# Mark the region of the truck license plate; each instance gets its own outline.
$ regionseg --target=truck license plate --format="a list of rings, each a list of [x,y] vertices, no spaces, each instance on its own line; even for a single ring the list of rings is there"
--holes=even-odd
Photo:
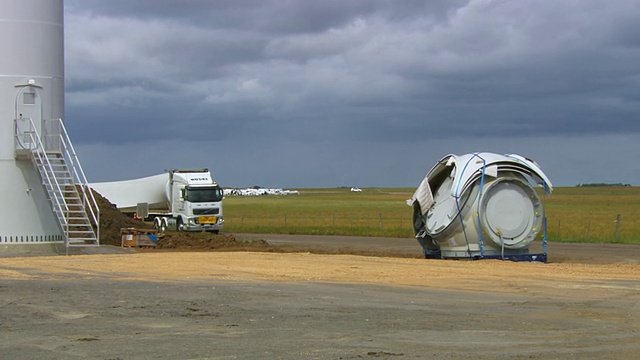
[[[217,217],[215,216],[200,216],[199,219],[199,223],[202,224],[215,224],[217,221]]]

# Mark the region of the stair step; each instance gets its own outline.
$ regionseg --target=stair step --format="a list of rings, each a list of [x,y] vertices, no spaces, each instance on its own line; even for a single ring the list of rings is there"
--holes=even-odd
[[[37,161],[37,165],[41,166],[44,168],[41,170],[50,171],[64,171],[69,172],[69,169],[67,165],[63,162],[41,161]]]
[[[63,194],[71,194],[69,195],[77,194],[77,192],[73,190],[61,190]],[[52,189],[48,189],[46,190],[50,190]]]
[[[75,185],[76,184],[70,183],[60,183],[59,181],[58,186],[59,186],[61,191],[63,191],[67,193],[71,193],[76,192],[72,189],[64,189],[67,187],[71,187]],[[42,184],[46,189],[50,191],[53,189],[57,190],[57,188],[54,184],[42,183]]]
[[[75,208],[68,208],[67,210],[63,209],[62,211],[69,214],[83,214],[85,213],[84,208],[79,208],[81,209]],[[69,205],[68,203],[67,205]]]
[[[72,193],[68,193],[70,194],[66,196],[62,194],[57,193],[59,194],[54,194],[54,197],[61,200],[66,200],[65,202],[69,205],[76,205],[80,204],[78,202],[82,200],[80,197],[74,196],[72,196],[77,194]],[[72,202],[75,201],[77,202]]]
[[[74,180],[70,177],[54,176],[54,177],[58,183],[58,184],[62,184],[63,183],[67,184],[67,180],[68,181],[71,183],[72,183],[71,180]]]
[[[94,238],[79,239],[75,239],[71,238],[73,239],[67,239],[67,244],[71,245],[76,244],[76,245],[91,244],[98,244],[97,240]]]
[[[63,208],[58,211],[60,211],[66,214],[83,214],[85,213],[84,208],[78,208],[76,207],[72,208],[68,206],[67,209],[64,209],[64,208],[62,205],[62,201],[60,201],[62,207],[63,207]]]
[[[67,218],[70,218],[75,217],[72,215],[80,215],[82,216],[74,216],[76,217],[86,218],[86,214],[85,214],[84,210],[78,211],[71,210],[67,212]]]

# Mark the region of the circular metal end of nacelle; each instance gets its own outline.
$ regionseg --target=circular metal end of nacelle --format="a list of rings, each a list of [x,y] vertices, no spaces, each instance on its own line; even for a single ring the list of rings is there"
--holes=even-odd
[[[528,184],[519,179],[509,177],[496,179],[485,188],[481,201],[479,214],[484,236],[488,236],[497,246],[512,249],[518,249],[526,247],[537,236],[542,224],[543,207],[535,190]]]

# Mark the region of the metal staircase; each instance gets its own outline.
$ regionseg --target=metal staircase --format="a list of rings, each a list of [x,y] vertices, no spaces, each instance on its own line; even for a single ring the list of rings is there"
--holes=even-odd
[[[89,186],[67,132],[61,119],[48,120],[42,121],[42,135],[41,137],[31,118],[20,118],[15,120],[16,150],[16,159],[23,159],[30,158],[39,173],[41,180],[54,214],[62,231],[66,248],[82,246],[99,246],[99,208]]]

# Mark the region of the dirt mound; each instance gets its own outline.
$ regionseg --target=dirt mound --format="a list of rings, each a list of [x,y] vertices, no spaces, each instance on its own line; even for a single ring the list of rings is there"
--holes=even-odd
[[[100,210],[100,244],[107,245],[121,246],[121,239],[120,228],[126,228],[153,229],[153,227],[141,221],[132,218],[125,215],[117,209],[115,205],[111,203],[101,195],[95,191],[93,191],[94,196]]]
[[[158,239],[157,248],[161,249],[190,250],[229,250],[264,251],[270,248],[269,244],[265,240],[259,239],[243,241],[239,241],[232,235],[201,233],[167,232],[158,234]],[[100,210],[100,244],[107,245],[121,246],[121,235],[120,230],[124,228],[149,229],[153,229],[153,226],[145,222],[128,217],[117,209],[117,207],[97,192],[93,191],[97,203]]]
[[[158,238],[157,248],[164,249],[181,249],[204,250],[240,250],[256,250],[269,248],[269,244],[264,239],[259,239],[248,241],[238,241],[234,235],[199,233],[190,233],[168,232],[159,235]]]

